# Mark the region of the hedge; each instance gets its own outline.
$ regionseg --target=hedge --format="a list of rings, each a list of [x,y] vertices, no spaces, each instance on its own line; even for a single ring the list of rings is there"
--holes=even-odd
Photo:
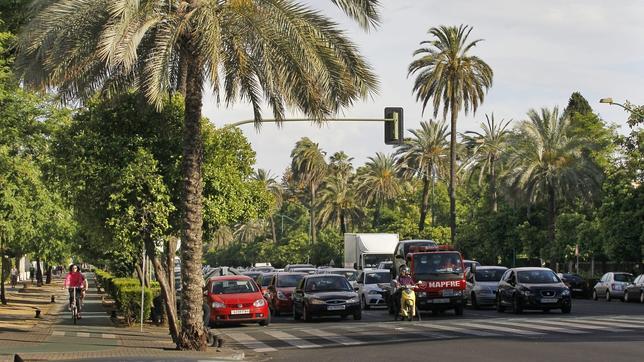
[[[141,291],[140,280],[136,278],[116,278],[107,272],[97,269],[95,273],[97,281],[105,291],[116,303],[118,312],[124,316],[128,324],[134,321],[140,322]],[[153,303],[153,299],[160,295],[160,290],[158,282],[151,282],[151,288],[145,288],[144,299],[144,320],[147,320],[150,316]]]

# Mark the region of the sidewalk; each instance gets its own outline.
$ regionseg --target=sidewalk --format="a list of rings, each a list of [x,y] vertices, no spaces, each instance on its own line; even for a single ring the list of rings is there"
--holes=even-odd
[[[34,299],[34,304],[24,304],[22,313],[16,320],[16,328],[4,327],[0,323],[0,361],[13,361],[13,355],[16,354],[26,361],[31,360],[74,360],[104,358],[118,360],[126,357],[167,358],[184,358],[230,360],[241,360],[245,357],[244,353],[228,348],[210,348],[205,352],[176,351],[166,327],[145,324],[142,333],[139,325],[129,327],[115,325],[110,318],[110,309],[103,304],[103,294],[97,293],[92,273],[87,275],[90,286],[85,299],[82,316],[77,325],[73,325],[70,313],[66,308],[66,295],[59,283],[58,287],[63,297],[56,295],[56,303],[47,305],[47,316],[41,320],[31,321],[24,312],[30,309],[33,314],[35,306],[40,306],[43,301]],[[44,298],[44,291],[38,293],[29,291],[29,295],[40,295]],[[13,318],[7,315],[7,319]]]

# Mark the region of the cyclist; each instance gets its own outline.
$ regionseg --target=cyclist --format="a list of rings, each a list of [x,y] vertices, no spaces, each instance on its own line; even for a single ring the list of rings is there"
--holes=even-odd
[[[87,282],[85,278],[82,273],[80,273],[78,266],[73,263],[69,268],[69,273],[66,275],[64,283],[64,288],[68,288],[69,294],[69,309],[72,310],[72,304],[74,297],[77,302],[78,313],[77,318],[80,319],[81,317],[80,313],[81,311],[81,290],[84,290],[86,288]]]

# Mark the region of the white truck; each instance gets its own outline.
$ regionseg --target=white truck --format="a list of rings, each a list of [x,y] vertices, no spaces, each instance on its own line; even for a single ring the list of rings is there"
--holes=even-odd
[[[382,261],[393,260],[394,250],[399,240],[398,234],[378,233],[344,233],[344,268],[353,268],[358,270],[366,268],[375,268]]]

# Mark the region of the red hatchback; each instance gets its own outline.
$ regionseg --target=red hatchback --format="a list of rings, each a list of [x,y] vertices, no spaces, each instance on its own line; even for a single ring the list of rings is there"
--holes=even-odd
[[[268,287],[268,297],[270,304],[270,308],[273,315],[278,316],[282,313],[292,313],[293,304],[292,297],[292,293],[299,282],[308,274],[304,273],[286,272],[281,272],[274,275]]]
[[[204,298],[210,310],[209,323],[211,326],[215,326],[226,323],[249,323],[257,322],[263,326],[270,324],[270,316],[268,304],[256,282],[251,277],[240,275],[229,275],[210,278],[207,283],[204,293]]]

